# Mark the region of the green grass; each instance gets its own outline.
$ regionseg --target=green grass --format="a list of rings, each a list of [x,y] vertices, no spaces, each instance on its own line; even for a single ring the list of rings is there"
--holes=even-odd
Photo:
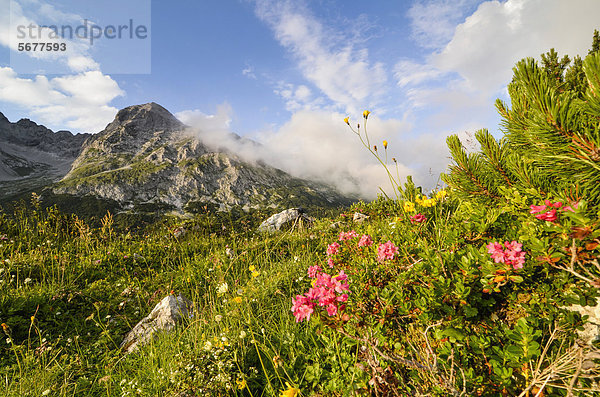
[[[214,353],[236,370],[212,387],[216,390],[236,385],[239,362],[234,360],[231,347],[226,355],[222,346],[209,350],[203,349],[207,341],[216,341],[226,336],[231,346],[241,345],[244,349],[236,354],[236,359],[265,354],[267,338],[251,324],[260,324],[272,333],[291,326],[289,307],[295,281],[305,266],[318,258],[318,240],[306,239],[305,234],[287,234],[268,237],[253,235],[259,220],[231,219],[198,215],[196,221],[188,224],[186,236],[177,240],[171,231],[177,224],[168,221],[147,234],[134,235],[90,228],[82,221],[53,211],[48,212],[23,209],[20,213],[2,218],[0,236],[7,235],[0,245],[1,273],[0,298],[0,320],[7,325],[11,341],[2,348],[3,387],[7,396],[40,395],[47,389],[54,395],[122,395],[132,380],[137,380],[145,395],[169,395],[166,391],[198,387],[190,377],[179,375],[189,363],[215,360]],[[195,302],[198,315],[176,334],[164,336],[142,353],[122,358],[117,347],[125,333],[171,291],[182,293]],[[215,289],[226,281],[230,287],[228,294],[217,295]],[[261,274],[253,278],[248,268],[252,264]],[[267,387],[256,374],[255,387]],[[236,253],[231,258],[225,254],[226,246]],[[217,313],[224,317],[220,324],[213,321]],[[258,350],[249,341],[254,338],[260,341]],[[245,329],[248,337],[239,339],[240,332]],[[164,379],[156,374],[159,369],[166,374]],[[238,296],[243,300],[238,304],[232,300]],[[161,359],[147,361],[154,354]],[[197,381],[200,385],[205,378],[199,377]],[[119,385],[124,378],[127,385]]]
[[[468,395],[516,395],[540,383],[534,364],[546,369],[571,346],[582,318],[563,309],[570,301],[593,303],[598,291],[574,277],[535,260],[538,251],[563,244],[549,225],[532,224],[525,206],[513,203],[510,211],[483,216],[485,209],[465,207],[448,198],[432,207],[416,207],[429,219],[423,224],[412,224],[401,203],[385,200],[358,204],[344,213],[323,215],[312,228],[264,235],[255,233],[256,227],[269,213],[216,213],[207,207],[188,220],[167,218],[135,233],[118,229],[107,215],[96,227],[52,209],[16,207],[12,213],[0,213],[0,320],[5,326],[0,352],[0,394],[8,396],[150,396],[205,395],[276,396],[292,386],[300,389],[302,396],[383,395],[458,395],[463,388]],[[181,293],[194,302],[194,315],[172,332],[159,335],[139,351],[125,356],[118,347],[125,334],[166,295]],[[305,293],[312,285],[306,269],[317,264],[332,275],[344,270],[349,276],[349,301],[334,317],[317,306],[310,320],[297,323],[291,311],[292,298]],[[489,241],[517,239],[530,233],[524,243],[528,255],[525,267],[516,273],[523,279],[499,285],[497,292],[483,292],[493,264],[484,247]],[[338,241],[339,232],[353,230],[373,237],[373,247],[357,247],[357,239]],[[377,245],[390,240],[399,248],[395,258],[377,262]],[[333,270],[327,266],[326,247],[337,240],[341,246]],[[368,222],[358,225],[350,220],[355,209],[372,216]],[[564,387],[545,385],[549,395],[564,395]],[[591,389],[591,379],[578,377],[576,387]],[[187,234],[175,238],[174,230],[183,225]],[[557,340],[550,331],[559,328],[563,331]],[[565,218],[564,227],[573,227],[572,221]],[[539,346],[551,346],[543,355]]]

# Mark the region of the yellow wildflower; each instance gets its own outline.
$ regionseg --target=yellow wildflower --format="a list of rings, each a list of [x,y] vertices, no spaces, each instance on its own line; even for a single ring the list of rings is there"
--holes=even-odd
[[[436,205],[436,200],[432,198],[430,199],[424,199],[421,204],[424,207],[432,207]]]
[[[368,117],[371,112],[367,110],[366,109],[363,113],[363,116],[366,120]]]
[[[236,380],[238,390],[241,390],[247,387],[247,384],[245,380],[246,379]]]
[[[414,203],[410,202],[411,201],[406,201],[404,204],[404,211],[407,212],[414,212],[415,210],[415,208]]]
[[[4,332],[7,332],[9,328],[7,324],[6,323],[2,323],[1,326],[3,328]]]
[[[233,301],[238,304],[241,304],[242,302],[242,298],[240,296],[236,296],[238,297],[233,298]]]
[[[345,123],[349,125],[350,125],[349,122],[349,117],[345,117],[344,120]]]
[[[388,143],[385,139],[383,142],[384,149],[387,149]]]
[[[294,397],[301,391],[297,388],[295,388],[290,385],[289,382],[286,382],[286,386],[289,388],[286,390],[282,390],[281,393],[280,397]]]
[[[443,190],[438,191],[435,196],[436,199],[440,200],[446,197],[447,195],[447,191],[445,189],[441,189]]]

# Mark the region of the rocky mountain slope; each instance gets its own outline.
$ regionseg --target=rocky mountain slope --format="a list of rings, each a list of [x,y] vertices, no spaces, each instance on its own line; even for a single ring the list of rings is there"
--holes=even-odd
[[[282,171],[265,164],[247,162],[233,154],[205,146],[189,129],[164,108],[154,102],[142,105],[130,106],[118,112],[114,120],[101,132],[89,138],[66,176],[52,188],[54,193],[78,196],[91,196],[114,200],[125,206],[133,206],[137,204],[158,204],[181,210],[187,209],[198,204],[210,203],[226,209],[236,206],[247,208],[310,205],[327,206],[347,204],[351,201],[328,187],[293,177]]]
[[[59,180],[67,174],[73,162],[80,154],[83,144],[90,134],[80,134],[74,135],[67,131],[54,132],[25,118],[12,123],[0,112],[0,198],[5,198],[26,191],[48,185]]]

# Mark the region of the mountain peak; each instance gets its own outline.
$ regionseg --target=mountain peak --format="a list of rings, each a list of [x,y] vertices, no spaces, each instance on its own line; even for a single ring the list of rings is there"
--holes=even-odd
[[[181,129],[186,127],[166,109],[157,103],[151,102],[144,104],[130,106],[120,110],[117,114],[114,120],[107,128],[119,126],[132,125],[140,129],[169,130]]]

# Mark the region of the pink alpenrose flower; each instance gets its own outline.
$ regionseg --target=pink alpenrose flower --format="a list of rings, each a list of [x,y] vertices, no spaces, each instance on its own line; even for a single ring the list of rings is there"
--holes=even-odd
[[[378,253],[377,258],[379,262],[382,262],[386,260],[386,259],[393,260],[394,257],[397,252],[398,254],[398,247],[397,247],[390,241],[387,242],[379,245],[378,248]]]

